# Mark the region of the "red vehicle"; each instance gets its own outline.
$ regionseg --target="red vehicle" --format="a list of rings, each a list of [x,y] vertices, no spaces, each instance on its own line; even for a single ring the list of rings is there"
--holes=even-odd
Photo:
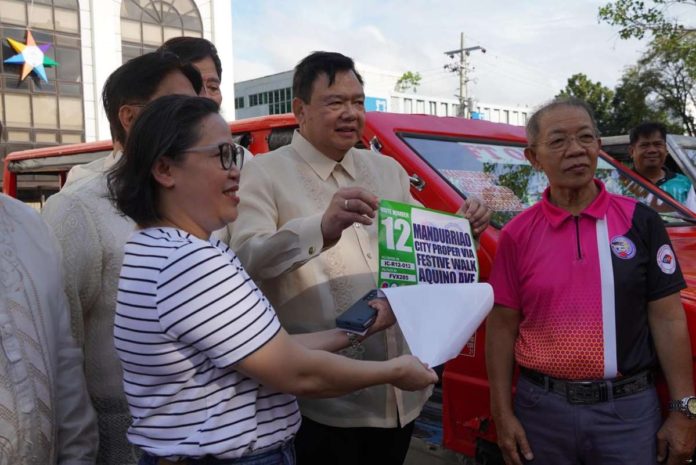
[[[105,157],[111,152],[112,146],[111,141],[94,142],[42,148],[10,153],[4,160],[2,192],[8,195],[29,202],[39,202],[42,196],[47,196],[58,191],[65,182],[67,173],[73,166],[87,163]]]
[[[393,114],[372,112],[367,114],[362,144],[376,152],[395,158],[411,176],[412,194],[427,207],[447,211],[456,211],[465,196],[474,195],[482,199],[493,211],[491,227],[481,236],[479,253],[480,279],[487,280],[497,245],[500,229],[518,213],[538,201],[547,183],[544,175],[533,170],[524,158],[523,150],[526,140],[523,128],[508,125],[449,117]],[[442,381],[442,445],[470,457],[476,457],[480,463],[493,463],[500,459],[495,441],[496,434],[489,407],[489,389],[484,360],[485,331],[482,326],[457,357],[446,364]],[[681,264],[688,286],[681,294],[691,334],[696,334],[696,215],[682,206],[608,155],[602,152],[596,176],[603,180],[609,191],[633,197],[654,207],[663,219]],[[230,127],[236,141],[258,154],[288,143],[297,124],[292,115],[278,115],[233,122]],[[13,153],[6,158],[3,191],[16,196],[17,173],[28,173],[29,159],[36,166],[48,166],[52,160],[90,151],[92,157],[108,153],[109,144],[96,143]],[[666,404],[666,388],[663,382],[660,388]],[[696,353],[696,337],[692,337],[692,353]]]

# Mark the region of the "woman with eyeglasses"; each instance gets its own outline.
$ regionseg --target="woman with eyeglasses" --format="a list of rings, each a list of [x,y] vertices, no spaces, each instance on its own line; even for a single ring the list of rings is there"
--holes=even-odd
[[[219,241],[210,238],[212,232],[237,219],[238,189],[243,158],[214,102],[201,97],[167,96],[150,103],[143,111],[131,130],[121,161],[109,175],[109,188],[116,206],[138,224],[127,244],[119,285],[114,340],[123,368],[125,389],[133,420],[127,436],[145,452],[139,464],[294,464],[293,438],[301,419],[294,395],[323,397],[338,396],[375,384],[389,383],[405,390],[421,389],[438,380],[434,372],[411,355],[380,362],[358,361],[330,353],[350,345],[347,335],[337,329],[290,337],[281,327],[271,305],[248,276],[235,254]],[[394,323],[387,302],[378,302],[378,319],[368,335]]]

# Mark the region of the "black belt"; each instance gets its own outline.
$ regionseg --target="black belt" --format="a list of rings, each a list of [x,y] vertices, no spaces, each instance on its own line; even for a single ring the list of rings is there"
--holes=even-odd
[[[563,396],[572,404],[593,404],[609,400],[609,388],[613,398],[620,398],[646,390],[654,385],[654,376],[651,371],[647,370],[634,375],[609,381],[573,381],[554,378],[524,367],[520,367],[520,372],[523,377],[532,383]]]

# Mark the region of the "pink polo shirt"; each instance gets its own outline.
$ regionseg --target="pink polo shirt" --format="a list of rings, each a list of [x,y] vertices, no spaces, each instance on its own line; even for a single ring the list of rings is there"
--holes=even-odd
[[[495,292],[495,304],[523,312],[515,347],[515,358],[520,365],[558,378],[571,379],[605,379],[632,374],[652,366],[657,362],[647,319],[647,303],[679,291],[686,286],[661,218],[650,208],[632,199],[608,193],[600,181],[594,180],[601,191],[591,204],[577,217],[549,202],[549,188],[545,192],[542,200],[513,219],[502,231],[490,279]]]

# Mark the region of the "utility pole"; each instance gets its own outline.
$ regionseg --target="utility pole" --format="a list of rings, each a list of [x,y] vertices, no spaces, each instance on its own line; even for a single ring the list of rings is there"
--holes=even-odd
[[[463,31],[460,34],[459,70],[459,97],[460,101],[459,112],[459,116],[466,118],[469,118],[469,111],[467,111],[468,83],[468,65],[467,61],[468,53],[462,53],[465,41]]]
[[[471,47],[465,47],[464,32],[460,33],[460,49],[443,52],[453,60],[457,54],[459,57],[459,61],[445,65],[445,69],[452,72],[458,72],[459,76],[459,93],[458,97],[460,102],[458,116],[468,118],[471,113],[471,104],[472,100],[468,96],[469,69],[468,58],[471,51],[481,50],[482,53],[486,53],[486,49],[478,45]]]

